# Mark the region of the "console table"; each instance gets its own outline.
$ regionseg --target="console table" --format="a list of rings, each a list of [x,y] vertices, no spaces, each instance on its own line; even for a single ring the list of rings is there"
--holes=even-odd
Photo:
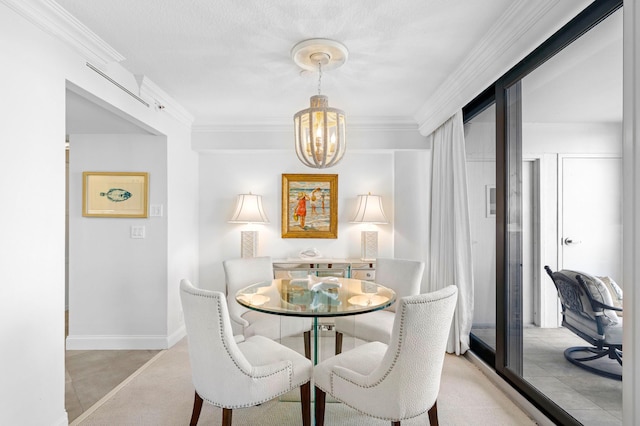
[[[309,275],[320,276],[329,276],[358,279],[363,280],[375,280],[375,261],[364,261],[360,259],[318,258],[286,258],[286,259],[273,259],[274,278],[301,278]]]

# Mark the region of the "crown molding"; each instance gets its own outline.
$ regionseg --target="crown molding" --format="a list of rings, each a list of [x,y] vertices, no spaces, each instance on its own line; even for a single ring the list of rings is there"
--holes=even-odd
[[[273,118],[267,119],[262,118],[253,120],[249,119],[244,122],[223,122],[212,124],[208,124],[194,125],[191,130],[195,133],[233,133],[270,132],[291,132],[293,129],[293,123],[291,117],[279,118]],[[403,131],[418,132],[418,125],[412,117],[390,116],[380,116],[378,117],[347,117],[347,132],[352,131],[386,131],[399,132]]]
[[[496,23],[482,39],[458,68],[454,71],[417,112],[414,117],[417,123],[421,134],[428,135],[470,100],[487,87],[530,52],[518,50],[519,57],[506,55],[512,45],[526,41],[526,35],[535,42],[539,42],[540,33],[529,33],[540,20],[563,1],[559,0],[540,0],[533,2],[529,0],[518,0],[513,2]],[[557,24],[564,16],[559,16],[553,23]],[[560,13],[568,11],[564,9]]]
[[[191,127],[194,121],[194,117],[181,105],[177,102],[167,93],[147,77],[143,75],[136,75],[135,77],[139,87],[140,97],[153,100],[152,105],[157,111],[161,111],[170,115],[181,123]]]
[[[58,38],[75,50],[87,60],[101,67],[111,62],[122,62],[125,58],[108,44],[53,0],[26,1],[22,0],[0,0],[9,7],[43,30]]]

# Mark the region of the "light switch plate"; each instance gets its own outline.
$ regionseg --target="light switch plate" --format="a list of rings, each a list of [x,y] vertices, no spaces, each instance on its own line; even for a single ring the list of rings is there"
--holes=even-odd
[[[153,204],[151,205],[150,206],[150,210],[149,215],[152,217],[162,217],[163,215],[163,205],[161,204]]]
[[[130,229],[130,238],[135,239],[144,239],[145,237],[145,226],[131,226]]]

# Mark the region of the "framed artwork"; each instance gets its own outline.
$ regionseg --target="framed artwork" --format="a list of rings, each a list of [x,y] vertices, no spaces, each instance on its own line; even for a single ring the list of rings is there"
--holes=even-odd
[[[495,185],[485,185],[486,195],[486,218],[496,217],[496,189]]]
[[[282,174],[282,238],[337,238],[338,181],[338,174]]]
[[[110,217],[133,218],[148,218],[148,173],[144,172],[83,172],[82,215],[86,217]]]

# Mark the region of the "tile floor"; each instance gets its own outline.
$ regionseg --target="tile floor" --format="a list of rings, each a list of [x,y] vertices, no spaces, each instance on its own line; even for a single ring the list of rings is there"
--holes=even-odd
[[[65,354],[65,408],[68,414],[68,419],[70,423],[112,390],[160,351],[154,350],[127,350],[123,351],[105,350],[67,350]],[[65,337],[68,336],[68,311],[65,311]]]
[[[586,342],[565,328],[543,329],[535,327],[526,327],[523,334],[524,340],[523,346],[524,354],[523,375],[526,380],[575,418],[585,425],[622,425],[622,382],[599,376],[572,365],[564,357],[564,349],[573,346],[585,346]],[[495,348],[495,329],[473,329],[472,332]]]
[[[153,357],[159,351],[147,350],[128,350],[124,351],[108,350],[67,350],[65,358],[66,379],[65,384],[65,407],[67,411],[69,423],[71,422],[103,397]]]

